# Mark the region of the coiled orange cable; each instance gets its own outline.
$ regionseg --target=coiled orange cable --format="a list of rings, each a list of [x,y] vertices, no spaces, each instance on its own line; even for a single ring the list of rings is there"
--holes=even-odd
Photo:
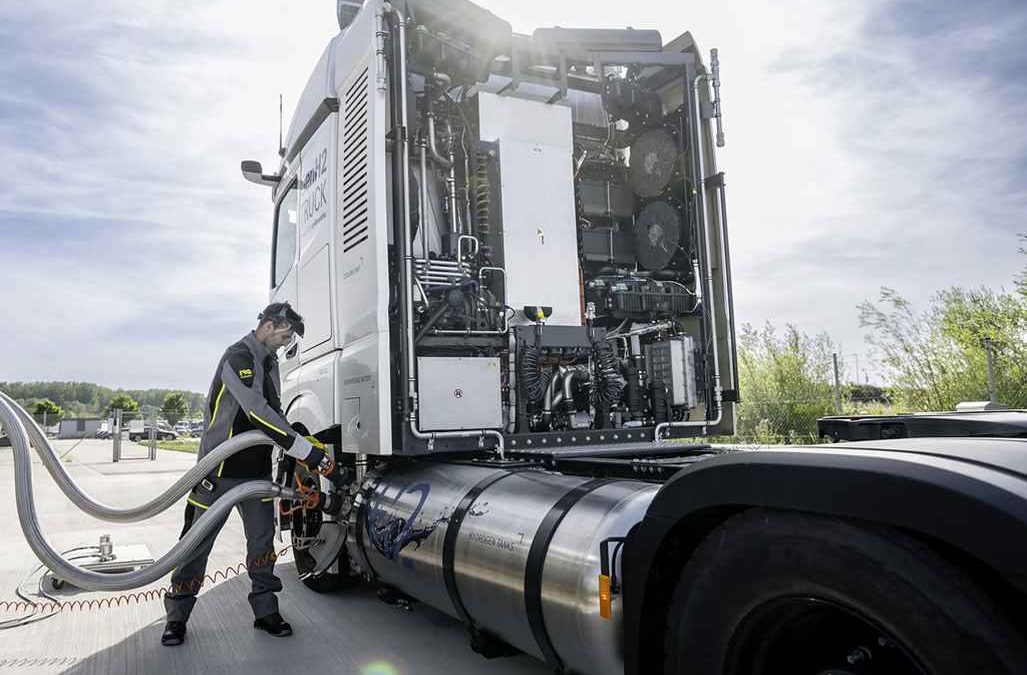
[[[243,562],[208,573],[202,577],[178,584],[172,584],[165,587],[91,599],[56,602],[0,601],[0,612],[31,612],[30,616],[42,612],[60,613],[66,611],[89,611],[138,604],[163,598],[165,595],[186,592],[197,592],[207,580],[214,584],[221,580],[225,580],[251,570],[271,564],[288,552],[293,546],[287,545],[281,549],[270,551],[247,562]]]

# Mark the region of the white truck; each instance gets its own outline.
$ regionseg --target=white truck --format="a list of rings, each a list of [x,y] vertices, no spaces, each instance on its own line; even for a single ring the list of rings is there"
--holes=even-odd
[[[275,173],[249,160],[241,166],[247,179],[270,187],[274,206],[270,299],[291,302],[306,319],[306,338],[282,363],[282,403],[290,420],[312,432],[331,428],[332,450],[351,480],[342,492],[308,475],[301,479],[327,494],[331,508],[284,515],[305,584],[321,592],[361,582],[379,583],[386,601],[420,600],[464,622],[473,648],[488,658],[523,651],[566,673],[609,674],[1024,673],[1027,584],[1027,448],[1023,440],[922,438],[737,452],[718,449],[702,437],[732,435],[738,393],[724,181],[714,157],[723,140],[716,51],[707,66],[689,33],[665,43],[656,30],[537,29],[531,36],[514,34],[508,23],[466,0],[339,2],[340,32],[323,51],[296,108]],[[280,481],[297,470],[282,459]]]

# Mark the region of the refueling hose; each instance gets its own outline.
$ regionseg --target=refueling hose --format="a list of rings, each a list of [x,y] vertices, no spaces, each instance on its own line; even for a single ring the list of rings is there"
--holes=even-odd
[[[116,508],[97,501],[83,491],[68,473],[42,430],[29,413],[5,393],[0,392],[0,402],[6,402],[9,407],[14,410],[26,430],[30,441],[48,471],[64,494],[79,508],[92,517],[109,522],[136,522],[148,519],[162,512],[174,504],[204,478],[216,470],[222,461],[240,451],[256,445],[268,445],[274,442],[260,431],[248,431],[233,437],[215,448],[201,459],[162,494],[139,506],[124,508]]]
[[[27,542],[39,560],[60,578],[82,589],[96,591],[121,591],[145,586],[161,578],[186,561],[202,540],[218,527],[237,503],[249,499],[275,497],[293,500],[300,498],[296,490],[265,480],[254,480],[236,486],[219,498],[194,521],[193,525],[169,551],[150,566],[135,571],[120,573],[104,573],[87,570],[68,561],[47,542],[40,529],[34,503],[29,435],[17,411],[28,414],[6,396],[0,396],[0,423],[7,432],[12,445],[15,474],[15,493],[19,522]],[[124,517],[126,513],[133,513],[132,519],[139,520],[134,512],[144,512],[172,493],[191,471],[159,498],[137,509],[119,510],[102,505],[84,495],[62,469],[71,491],[61,484],[62,490],[78,504],[87,503],[107,514]],[[235,451],[255,445],[269,444],[269,438],[257,432],[248,432],[232,439],[213,451],[212,455],[230,442],[251,437]],[[44,459],[47,453],[37,445],[37,450]],[[168,507],[162,506],[157,513]],[[202,480],[203,474],[196,481]]]

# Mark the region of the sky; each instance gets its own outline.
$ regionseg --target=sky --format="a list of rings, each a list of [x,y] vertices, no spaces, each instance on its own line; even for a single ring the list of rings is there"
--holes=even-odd
[[[277,168],[278,94],[285,95],[285,126],[310,70],[337,27],[333,0],[306,0],[292,3],[231,0],[0,1],[0,258],[0,291],[5,315],[0,381],[80,380],[124,388],[166,387],[203,391],[224,348],[251,328],[268,295],[271,222],[270,191],[242,180],[238,161],[252,158]],[[644,0],[631,4],[576,1],[486,0],[479,2],[525,33],[544,26],[653,28],[667,41],[690,30],[703,49],[720,48],[725,138],[717,163],[725,172],[738,323],[791,323],[810,333],[828,332],[852,366],[856,354],[870,364],[856,307],[888,285],[925,309],[935,291],[952,286],[1009,287],[1023,264],[1016,233],[1027,231],[1027,29],[1027,4],[1014,0],[862,0],[725,0],[715,3]]]

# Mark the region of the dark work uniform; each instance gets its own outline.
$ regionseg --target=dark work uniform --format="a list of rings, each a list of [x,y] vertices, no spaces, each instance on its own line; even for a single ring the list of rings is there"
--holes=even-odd
[[[306,454],[310,443],[291,429],[281,410],[278,359],[251,333],[228,348],[220,361],[208,394],[205,416],[206,428],[201,440],[198,459],[235,434],[255,429],[265,432],[288,452],[291,448]],[[281,581],[274,575],[274,507],[272,498],[243,501],[236,506],[242,518],[247,542],[247,564],[252,587],[249,599],[255,617],[259,618],[278,611],[277,592],[282,589]],[[188,497],[183,535],[216,499],[237,485],[253,479],[270,480],[273,445],[246,448],[226,460],[206,479],[213,489],[198,485]],[[172,576],[172,592],[164,597],[168,621],[187,621],[206,570],[206,562],[220,526],[205,539],[186,563],[176,569]]]

